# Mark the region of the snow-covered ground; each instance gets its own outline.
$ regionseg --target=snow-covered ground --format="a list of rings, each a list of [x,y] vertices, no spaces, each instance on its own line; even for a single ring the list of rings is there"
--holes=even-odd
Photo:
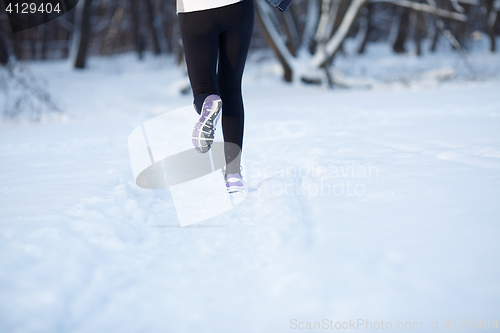
[[[281,84],[274,62],[249,62],[244,82],[246,118],[244,153],[250,191],[246,200],[234,209],[192,227],[178,228],[172,203],[166,190],[145,190],[134,185],[127,144],[128,134],[142,123],[162,113],[191,104],[191,97],[177,93],[184,81],[182,72],[172,67],[169,58],[136,63],[133,55],[91,60],[89,71],[74,72],[63,62],[34,63],[29,66],[47,80],[49,89],[67,112],[67,119],[36,125],[1,125],[0,137],[0,332],[272,332],[309,331],[307,323],[327,331],[345,322],[371,322],[373,326],[342,326],[368,331],[388,329],[420,322],[426,331],[430,322],[444,332],[471,325],[476,333],[500,320],[500,243],[500,97],[499,56],[480,53],[469,55],[479,79],[471,81],[456,52],[424,57],[407,56],[397,57],[374,49],[364,57],[339,59],[339,71],[356,80],[369,77],[373,89],[327,90],[320,87]],[[443,71],[458,73],[441,83]]]

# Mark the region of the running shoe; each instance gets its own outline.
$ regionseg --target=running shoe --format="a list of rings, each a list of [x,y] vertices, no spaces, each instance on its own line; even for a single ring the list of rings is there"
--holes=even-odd
[[[234,173],[236,174],[228,174],[226,177],[226,187],[228,192],[231,193],[240,193],[244,191],[244,184],[242,176],[238,173]]]
[[[192,142],[196,150],[201,153],[205,153],[209,151],[213,142],[217,123],[220,117],[222,105],[222,100],[218,95],[212,94],[206,98],[203,104],[201,112],[201,116],[196,123],[192,135]]]

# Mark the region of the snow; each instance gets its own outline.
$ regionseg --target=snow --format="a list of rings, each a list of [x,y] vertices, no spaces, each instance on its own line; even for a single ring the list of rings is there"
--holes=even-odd
[[[434,56],[394,56],[374,45],[365,57],[339,58],[337,68],[349,77],[376,80],[373,89],[330,90],[298,84],[288,85],[278,79],[275,62],[249,63],[244,81],[246,116],[244,155],[250,191],[244,202],[228,212],[193,226],[179,228],[170,194],[164,190],[144,190],[134,184],[127,144],[130,131],[157,115],[191,104],[191,97],[178,94],[178,88],[187,82],[182,71],[174,68],[170,59],[150,59],[140,64],[132,54],[106,59],[92,58],[89,71],[76,72],[60,61],[29,64],[33,71],[48,80],[48,88],[67,112],[66,120],[32,124],[2,124],[0,131],[0,332],[282,332],[295,331],[291,322],[345,322],[361,320],[375,322],[422,322],[424,330],[438,319],[440,332],[447,320],[498,321],[499,285],[500,110],[498,56],[474,52],[469,59],[482,77],[471,81],[458,55],[444,52]],[[420,79],[422,73],[452,69],[456,75],[447,81]]]

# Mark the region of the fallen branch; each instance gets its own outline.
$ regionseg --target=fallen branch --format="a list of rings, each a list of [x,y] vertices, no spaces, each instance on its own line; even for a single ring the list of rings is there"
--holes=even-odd
[[[415,2],[407,0],[371,0],[371,2],[387,2],[392,3],[396,5],[413,9],[413,10],[426,12],[445,18],[447,18],[463,22],[467,22],[468,20],[467,16],[463,14],[459,13],[452,12],[436,7],[425,4]]]

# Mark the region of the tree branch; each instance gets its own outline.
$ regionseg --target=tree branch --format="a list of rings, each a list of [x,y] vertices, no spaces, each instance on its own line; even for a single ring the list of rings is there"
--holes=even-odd
[[[256,16],[263,28],[263,33],[265,38],[275,53],[283,67],[285,71],[285,80],[288,82],[292,81],[292,68],[293,56],[288,49],[279,33],[273,23],[267,11],[264,6],[268,4],[263,4],[262,0],[256,0],[254,3]]]
[[[446,10],[425,4],[421,3],[417,3],[412,1],[406,0],[371,0],[371,2],[389,2],[399,6],[410,8],[417,11],[421,11],[428,12],[437,16],[438,16],[455,20],[465,22],[468,20],[467,16],[459,13],[451,12]]]
[[[319,68],[323,66],[328,60],[332,58],[339,48],[346,37],[358,14],[360,10],[369,0],[353,0],[350,5],[339,27],[330,40],[326,44],[324,48],[319,48],[313,58],[312,63],[313,67]]]

